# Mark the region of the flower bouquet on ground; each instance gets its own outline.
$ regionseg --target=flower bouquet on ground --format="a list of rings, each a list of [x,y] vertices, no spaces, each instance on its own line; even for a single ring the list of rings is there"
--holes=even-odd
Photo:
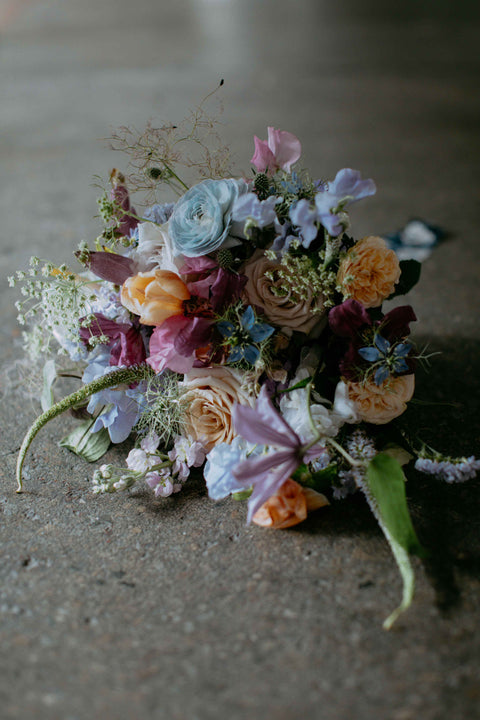
[[[332,180],[316,179],[298,165],[302,149],[295,135],[269,127],[267,141],[255,137],[251,176],[233,178],[226,168],[226,148],[212,149],[204,138],[215,133],[197,112],[189,130],[174,126],[148,129],[137,138],[125,127],[114,138],[117,148],[131,153],[129,175],[114,170],[98,204],[105,227],[92,248],[83,242],[75,254],[79,269],[32,258],[30,269],[11,278],[12,285],[22,281],[23,299],[17,303],[20,322],[30,324],[24,343],[31,356],[46,355],[41,396],[43,413],[28,431],[17,459],[18,490],[22,491],[22,468],[30,443],[46,422],[68,409],[75,409],[82,422],[60,443],[89,461],[98,461],[112,443],[122,443],[134,432],[137,444],[126,456],[126,468],[102,464],[93,474],[92,488],[95,493],[118,492],[144,481],[157,498],[181,491],[193,468],[202,468],[210,498],[217,500],[228,496],[248,502],[247,521],[269,528],[287,528],[303,521],[309,513],[361,490],[391,547],[403,578],[402,602],[384,623],[387,629],[412,600],[414,580],[408,553],[423,554],[406,508],[404,465],[416,459],[415,468],[455,483],[473,477],[480,466],[474,458],[451,459],[412,441],[400,418],[414,394],[416,366],[425,358],[410,338],[410,326],[416,319],[412,306],[397,304],[386,313],[382,303],[407,293],[420,276],[417,260],[400,260],[380,236],[354,237],[350,230],[349,205],[375,194],[375,184],[355,170],[341,169]],[[63,367],[51,357],[53,349],[68,355],[84,385],[55,403],[52,386]],[[198,171],[200,179],[188,187],[181,172],[185,168]],[[144,207],[132,206],[131,191],[144,190]],[[177,201],[159,203],[163,190],[177,192]],[[190,144],[198,152],[195,157],[181,151]]]

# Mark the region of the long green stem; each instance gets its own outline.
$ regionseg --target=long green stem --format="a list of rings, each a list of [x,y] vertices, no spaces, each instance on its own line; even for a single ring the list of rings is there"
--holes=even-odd
[[[127,384],[144,379],[153,372],[147,365],[138,365],[130,367],[118,369],[92,381],[64,398],[52,406],[35,420],[25,436],[18,455],[16,471],[17,492],[21,493],[23,489],[22,482],[22,471],[25,458],[31,443],[43,426],[56,417],[96,393],[104,389],[114,387],[123,384]]]

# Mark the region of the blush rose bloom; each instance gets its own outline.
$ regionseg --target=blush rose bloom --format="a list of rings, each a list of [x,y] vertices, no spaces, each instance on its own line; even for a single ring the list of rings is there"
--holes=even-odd
[[[354,245],[340,263],[337,279],[344,295],[361,303],[365,308],[378,307],[393,293],[401,273],[399,261],[395,252],[389,249],[381,237],[370,236],[362,239]]]
[[[357,383],[349,381],[346,383],[349,400],[353,402],[357,413],[358,420],[380,425],[385,424],[402,414],[406,409],[406,404],[413,396],[415,384],[414,374],[388,379],[378,387],[374,381],[369,381],[362,383]]]
[[[305,488],[290,478],[284,482],[277,492],[268,499],[253,515],[252,522],[260,526],[278,529],[284,529],[300,523],[306,519],[308,512],[330,504],[325,496],[309,488]]]
[[[244,268],[243,273],[248,279],[244,291],[249,304],[259,306],[263,311],[267,319],[279,327],[307,333],[326,322],[326,312],[323,305],[324,297],[310,292],[306,300],[295,301],[290,295],[278,296],[271,289],[282,284],[281,278],[276,279],[275,274],[280,268],[284,269],[279,263],[266,257],[262,250],[257,250]],[[265,272],[275,273],[273,282],[266,277]]]
[[[195,368],[186,375],[181,385],[184,391],[181,401],[184,407],[185,432],[191,439],[201,442],[208,453],[218,443],[231,443],[235,436],[232,416],[233,408],[236,403],[253,407],[255,402],[255,396],[253,390],[247,389],[245,373],[223,367],[218,366],[210,368]]]
[[[190,294],[185,284],[178,275],[171,271],[158,269],[148,272],[142,272],[127,279],[122,286],[121,295],[121,301],[124,306],[133,313],[140,316],[140,321],[146,325],[159,326],[170,317],[183,314],[183,301],[190,299]]]

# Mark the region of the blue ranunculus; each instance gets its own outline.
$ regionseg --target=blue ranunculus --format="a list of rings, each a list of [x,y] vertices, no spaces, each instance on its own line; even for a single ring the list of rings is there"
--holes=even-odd
[[[197,257],[211,253],[223,246],[228,247],[230,243],[227,239],[232,219],[232,211],[233,205],[238,196],[246,192],[247,186],[244,181],[232,179],[216,180],[207,179],[189,189],[176,205],[169,222],[169,235],[177,255],[182,254],[187,257]]]

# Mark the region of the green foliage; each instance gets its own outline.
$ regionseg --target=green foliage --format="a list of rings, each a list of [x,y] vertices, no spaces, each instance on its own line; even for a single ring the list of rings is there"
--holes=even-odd
[[[70,433],[63,438],[59,443],[60,446],[66,448],[88,462],[94,462],[100,459],[106,452],[110,445],[110,438],[106,428],[101,428],[98,432],[92,433],[91,430],[95,420],[89,419],[80,424]]]
[[[391,299],[394,297],[407,294],[417,283],[419,280],[421,272],[421,263],[412,259],[400,261],[401,276],[393,294],[387,299]]]

